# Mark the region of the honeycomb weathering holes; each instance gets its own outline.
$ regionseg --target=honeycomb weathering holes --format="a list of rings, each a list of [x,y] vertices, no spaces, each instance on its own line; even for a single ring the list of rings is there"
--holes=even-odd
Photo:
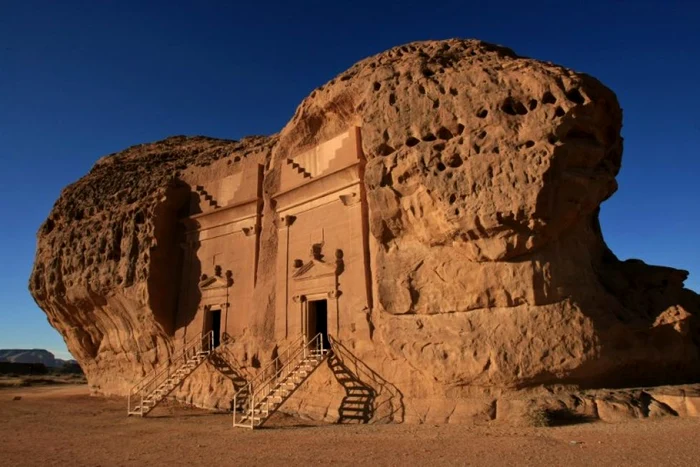
[[[547,91],[548,92],[545,92],[542,98],[542,103],[545,104],[552,104],[556,103],[557,100],[551,92]]]
[[[448,129],[444,127],[441,127],[437,132],[437,137],[443,140],[448,140],[452,138],[453,136],[452,132]]]
[[[517,115],[524,115],[528,113],[528,112],[524,105],[519,101],[511,97],[506,98],[501,106],[501,110],[505,112],[506,114],[514,116]]]
[[[568,91],[567,90],[566,96],[568,100],[577,104],[583,104],[585,103],[585,99],[578,88],[574,88]]]

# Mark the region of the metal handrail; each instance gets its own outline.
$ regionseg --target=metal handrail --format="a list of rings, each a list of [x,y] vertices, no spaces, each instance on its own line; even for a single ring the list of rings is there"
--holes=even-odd
[[[186,362],[194,349],[194,354],[203,350],[209,351],[213,350],[214,339],[213,330],[202,335],[185,343],[176,357],[169,357],[168,360],[161,365],[155,370],[155,374],[148,375],[135,384],[130,390],[128,396],[128,409],[131,413],[131,402],[132,396],[140,396],[141,411],[143,411],[143,398],[158,387],[162,381],[160,381],[164,375],[167,376],[164,380],[170,377],[171,373],[170,371],[174,363],[181,359]],[[155,386],[151,390],[150,386]]]
[[[316,348],[320,349],[321,355],[324,355],[323,342],[323,335],[319,333],[306,343],[303,335],[296,339],[287,347],[286,351],[287,357],[286,362],[279,367],[276,366],[281,360],[281,355],[274,359],[265,368],[271,368],[274,364],[276,369],[274,374],[255,386],[250,382],[235,394],[233,400],[233,425],[237,427],[236,416],[236,412],[238,397],[247,392],[249,400],[248,408],[248,415],[250,419],[250,425],[252,429],[255,424],[256,399],[262,402],[264,400],[265,406],[269,414],[270,402],[269,397],[278,381],[285,378],[299,367],[307,357],[307,351],[310,345],[317,343]],[[300,343],[302,344],[291,355],[290,351]],[[303,359],[298,359],[299,355],[303,355]],[[293,365],[293,370],[289,371]],[[255,379],[259,379],[257,375]]]
[[[304,353],[304,358],[306,357],[305,352],[307,349],[308,345],[312,343],[316,340],[316,335],[312,340],[298,348],[295,353],[290,356],[287,360],[276,372],[276,373],[263,382],[259,384],[257,389],[254,391],[253,395],[261,393],[263,388],[269,387],[271,383],[279,380],[283,375],[284,370],[288,369],[292,364],[292,362],[299,364],[302,363],[296,359],[300,354]]]
[[[190,342],[185,344],[177,357],[168,359],[154,375],[152,375],[150,381],[148,376],[143,379],[132,388],[132,391],[136,391],[138,386],[147,387],[150,382],[167,373],[167,369],[172,366],[173,363],[181,359],[187,361],[189,352],[194,348],[198,347],[204,350],[205,346],[201,344],[207,340],[209,344],[209,351],[213,346],[213,331],[210,331],[202,336],[198,340],[193,338]]]
[[[269,369],[276,365],[280,361],[283,354],[286,354],[288,360],[289,356],[289,351],[295,346],[303,344],[304,335],[299,335],[296,339],[292,341],[284,348],[282,352],[278,352],[278,356],[267,365],[260,370],[254,377],[250,379],[246,385],[234,394],[234,398],[238,395],[246,392],[246,390],[251,390],[253,386],[258,385],[258,380],[262,379]]]

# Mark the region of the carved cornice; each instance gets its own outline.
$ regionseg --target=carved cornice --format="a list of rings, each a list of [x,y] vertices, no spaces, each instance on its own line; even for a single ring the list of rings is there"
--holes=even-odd
[[[330,264],[320,260],[312,259],[299,268],[299,269],[292,274],[292,278],[297,281],[322,278],[323,277],[335,277],[337,273],[337,268],[335,264]]]
[[[207,277],[201,280],[198,285],[199,289],[203,291],[206,290],[225,288],[230,286],[228,278],[223,278],[219,276],[214,276],[210,277]]]

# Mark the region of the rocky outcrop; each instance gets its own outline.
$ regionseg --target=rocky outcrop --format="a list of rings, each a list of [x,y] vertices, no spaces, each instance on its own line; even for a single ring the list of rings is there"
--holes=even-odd
[[[38,363],[45,365],[47,367],[59,367],[68,364],[76,363],[72,360],[65,360],[55,358],[54,354],[47,350],[43,349],[0,349],[0,362],[23,363],[33,364]]]
[[[692,316],[700,310],[697,295],[682,288],[687,272],[647,266],[637,261],[619,262],[606,246],[598,223],[598,206],[614,193],[622,156],[621,112],[615,95],[594,78],[551,64],[518,57],[511,50],[478,42],[446,41],[408,44],[363,61],[312,93],[299,107],[292,121],[283,130],[272,157],[322,141],[350,124],[361,126],[364,150],[369,159],[365,177],[369,200],[370,229],[377,243],[373,252],[375,289],[379,304],[373,315],[378,339],[387,351],[387,371],[398,362],[414,370],[394,376],[410,388],[418,380],[416,391],[437,394],[468,387],[513,388],[564,381],[590,386],[698,377],[697,327]]]
[[[586,388],[687,382],[700,379],[700,297],[682,286],[688,272],[617,259],[605,244],[598,221],[599,205],[614,193],[622,156],[621,113],[615,94],[594,78],[553,64],[520,57],[510,50],[471,39],[411,43],[363,60],[308,96],[279,135],[245,139],[239,142],[180,137],[137,147],[101,159],[87,176],[65,189],[38,235],[37,258],[29,285],[33,296],[62,335],[96,389],[117,394],[173,351],[175,329],[171,318],[177,298],[177,218],[195,181],[216,175],[251,154],[266,165],[261,250],[254,301],[257,309],[245,335],[233,347],[252,372],[258,361],[269,359],[273,349],[276,218],[270,210],[270,197],[279,187],[279,168],[288,157],[323,143],[353,125],[361,128],[370,233],[374,306],[367,316],[371,336],[346,343],[353,357],[361,361],[370,386],[386,397],[392,421],[443,420],[456,409],[453,401],[560,383]],[[295,408],[308,415],[333,419],[342,400],[342,388],[327,368],[296,396]],[[201,405],[225,407],[233,387],[222,384],[213,365],[204,365],[179,395]]]
[[[104,157],[97,162],[88,175],[64,189],[48,218],[39,229],[36,258],[29,286],[36,301],[46,313],[50,323],[62,334],[70,351],[80,363],[95,390],[110,393],[125,393],[134,381],[168,358],[173,350],[174,318],[178,290],[180,261],[178,231],[179,211],[186,206],[190,196],[189,186],[183,180],[191,170],[206,171],[216,165],[237,163],[246,156],[269,152],[275,137],[250,137],[239,142],[200,137],[173,137],[156,143],[135,146],[120,153]]]

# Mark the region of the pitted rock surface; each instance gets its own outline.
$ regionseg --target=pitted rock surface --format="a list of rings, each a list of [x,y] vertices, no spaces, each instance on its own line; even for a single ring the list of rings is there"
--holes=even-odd
[[[276,246],[270,198],[279,185],[279,167],[290,156],[318,145],[355,125],[361,128],[370,233],[374,307],[366,316],[373,331],[369,339],[348,343],[358,357],[400,391],[407,421],[448,420],[457,400],[553,384],[568,384],[585,388],[696,381],[700,376],[700,297],[682,286],[688,272],[631,261],[620,262],[605,244],[597,218],[601,203],[614,194],[622,155],[622,113],[614,93],[593,77],[549,63],[520,57],[509,49],[474,40],[453,40],[410,43],[365,59],[309,95],[278,135],[233,141],[179,137],[135,147],[100,160],[89,174],[65,190],[39,232],[37,256],[30,283],[31,292],[81,364],[97,391],[125,394],[126,388],[172,351],[174,331],[170,317],[176,300],[177,266],[171,262],[177,245],[177,217],[187,200],[187,186],[224,172],[228,165],[252,154],[265,164],[265,202],[255,299],[259,312],[236,347],[242,361],[265,360],[271,356]],[[339,395],[330,372],[323,372],[296,395],[295,409],[309,416],[332,419]],[[186,384],[179,397],[206,406],[226,407],[232,390],[222,385],[214,369],[205,364]]]

